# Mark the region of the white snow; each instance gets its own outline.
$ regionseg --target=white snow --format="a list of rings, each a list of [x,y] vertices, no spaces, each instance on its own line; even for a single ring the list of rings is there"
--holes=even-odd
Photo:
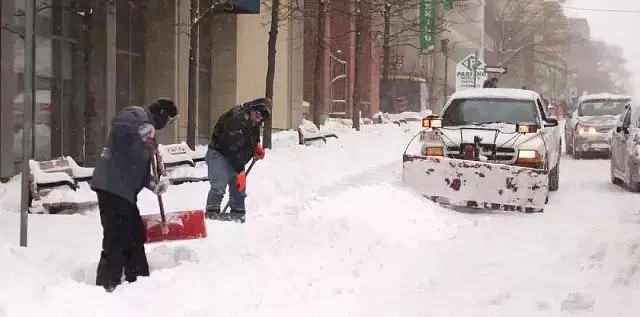
[[[97,211],[73,215],[29,215],[29,247],[18,248],[19,177],[0,187],[0,317],[83,316],[463,316],[635,316],[640,315],[640,218],[637,207],[640,197],[610,184],[607,160],[585,161],[562,158],[560,191],[552,194],[544,214],[457,212],[437,206],[401,183],[401,155],[409,139],[419,131],[419,122],[408,124],[409,133],[393,124],[363,126],[363,132],[346,132],[322,145],[298,146],[292,130],[276,134],[274,147],[248,176],[247,224],[207,222],[209,237],[202,240],[159,244],[146,246],[152,276],[120,287],[110,294],[93,285],[102,234]],[[208,186],[205,182],[171,186],[166,196],[167,210],[202,208]],[[157,212],[155,197],[146,191],[139,197],[142,213]]]
[[[506,99],[527,100],[533,100],[535,96],[535,92],[530,90],[510,88],[474,88],[470,89],[458,90],[450,96],[449,100],[457,99],[480,98],[502,98]]]
[[[593,100],[614,100],[631,99],[631,97],[627,95],[614,94],[608,93],[600,93],[596,94],[590,94],[584,95],[580,97],[580,101]]]

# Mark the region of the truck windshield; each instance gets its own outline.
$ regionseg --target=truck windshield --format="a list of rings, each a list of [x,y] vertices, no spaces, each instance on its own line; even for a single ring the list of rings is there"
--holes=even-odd
[[[598,116],[613,115],[611,116],[620,115],[624,111],[625,107],[630,101],[629,99],[623,99],[619,100],[591,100],[585,101],[580,105],[578,116]]]
[[[486,98],[479,98],[477,99],[463,99],[453,100],[443,115],[443,126],[451,126],[473,124],[496,123],[512,123],[512,124],[525,122],[532,123],[538,123],[538,115],[534,100],[524,100],[506,99],[498,98],[494,99]]]

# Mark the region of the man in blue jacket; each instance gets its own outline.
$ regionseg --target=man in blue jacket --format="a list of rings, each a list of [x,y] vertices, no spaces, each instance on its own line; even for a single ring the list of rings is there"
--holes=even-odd
[[[265,154],[260,142],[260,126],[271,114],[271,100],[267,98],[258,98],[241,105],[237,105],[221,116],[214,128],[206,156],[208,167],[208,176],[211,187],[207,197],[206,214],[208,219],[245,221],[245,195],[246,181],[245,166],[252,158],[263,159]],[[226,215],[220,212],[220,206],[227,187],[229,186],[230,213]]]
[[[124,270],[125,280],[132,283],[140,276],[149,276],[149,269],[144,247],[145,237],[145,229],[137,205],[137,196],[143,188],[147,188],[158,194],[162,194],[168,186],[167,180],[157,181],[151,177],[150,163],[157,148],[155,131],[163,128],[177,116],[177,108],[172,100],[161,98],[146,106],[130,106],[122,110],[112,119],[110,132],[107,144],[97,162],[92,176],[91,187],[97,194],[103,232],[102,249],[97,271],[96,284],[111,292],[120,284]]]

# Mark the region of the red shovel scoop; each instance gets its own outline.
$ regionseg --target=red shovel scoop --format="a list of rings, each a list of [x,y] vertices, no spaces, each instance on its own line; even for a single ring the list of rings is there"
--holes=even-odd
[[[157,195],[160,210],[160,214],[142,215],[142,219],[146,233],[146,239],[145,243],[153,243],[167,241],[199,239],[206,238],[207,236],[205,221],[205,214],[204,210],[190,210],[165,213],[164,207],[161,195]],[[159,170],[157,166],[159,152],[153,150],[152,169],[157,181],[159,179]]]

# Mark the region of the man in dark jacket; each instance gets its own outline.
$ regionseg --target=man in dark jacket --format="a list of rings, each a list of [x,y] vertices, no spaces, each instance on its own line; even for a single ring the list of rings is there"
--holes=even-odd
[[[97,194],[103,233],[102,249],[97,271],[96,284],[111,292],[121,283],[123,269],[126,281],[133,282],[140,276],[149,276],[149,270],[144,247],[145,231],[137,205],[137,195],[145,187],[157,194],[163,193],[169,183],[165,180],[157,181],[151,177],[150,163],[157,148],[155,130],[164,128],[177,114],[177,108],[172,100],[161,98],[147,106],[131,106],[124,109],[112,119],[109,139],[96,164],[90,186]]]
[[[245,166],[252,158],[259,159],[264,158],[264,151],[260,143],[260,124],[271,115],[271,101],[267,98],[259,98],[236,106],[221,116],[214,128],[206,156],[208,167],[208,176],[211,186],[207,197],[206,214],[209,219],[245,221],[245,193],[246,183]],[[226,215],[220,213],[221,203],[228,184],[229,188],[230,213]]]

